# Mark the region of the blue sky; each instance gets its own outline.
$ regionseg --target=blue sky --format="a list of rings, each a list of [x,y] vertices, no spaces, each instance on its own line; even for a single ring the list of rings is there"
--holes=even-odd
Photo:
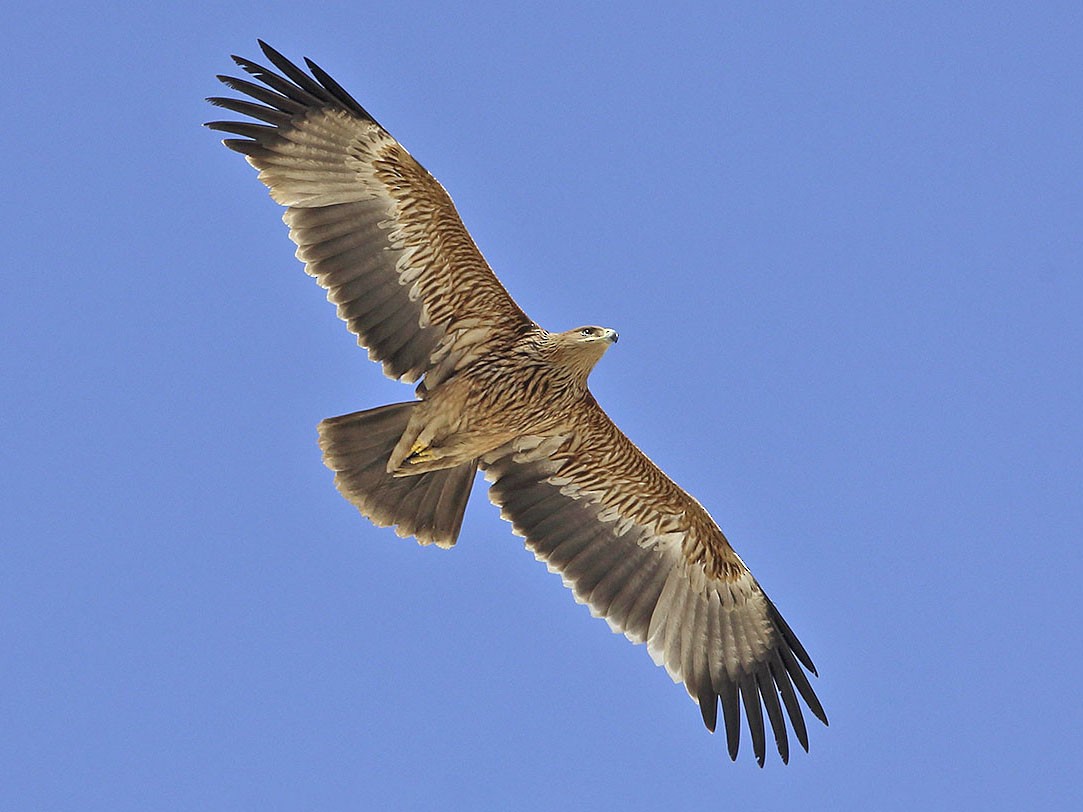
[[[53,5],[0,13],[7,48],[4,113],[6,272],[0,276],[0,422],[4,433],[0,565],[0,808],[56,810],[602,808],[876,809],[1071,808],[1080,795],[1083,657],[1078,640],[1083,504],[1083,13],[1078,4],[796,4],[516,5],[239,3],[213,8]],[[255,57],[258,36],[294,58],[315,57],[444,183],[484,253],[520,304],[545,327],[608,324],[622,336],[592,377],[592,390],[616,421],[653,459],[708,507],[814,657],[831,728],[811,727],[811,752],[757,769],[746,741],[735,765],[680,687],[582,606],[528,553],[477,485],[456,550],[425,549],[369,525],[335,492],[314,440],[319,419],[404,398],[410,390],[380,378],[294,258],[278,211],[245,163],[202,127],[232,52]]]

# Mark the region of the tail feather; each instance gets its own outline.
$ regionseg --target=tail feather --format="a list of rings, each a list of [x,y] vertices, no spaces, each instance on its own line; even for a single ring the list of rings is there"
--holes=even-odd
[[[323,420],[318,427],[325,464],[335,472],[335,485],[342,495],[377,526],[395,526],[399,536],[414,536],[422,544],[434,543],[441,547],[452,547],[458,537],[478,462],[473,461],[454,467],[406,477],[394,477],[386,471],[389,456],[406,427],[412,409],[417,401],[390,405]]]

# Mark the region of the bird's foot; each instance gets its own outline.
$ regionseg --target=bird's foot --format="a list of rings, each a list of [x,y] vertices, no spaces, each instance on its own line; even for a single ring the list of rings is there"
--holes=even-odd
[[[413,464],[431,461],[437,458],[436,454],[429,447],[418,441],[413,444],[405,460],[406,463]]]

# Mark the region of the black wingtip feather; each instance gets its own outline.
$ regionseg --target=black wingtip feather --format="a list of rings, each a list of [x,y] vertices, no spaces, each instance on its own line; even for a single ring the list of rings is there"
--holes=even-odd
[[[756,681],[771,727],[779,755],[784,764],[788,763],[789,753],[789,746],[786,725],[774,680],[768,674],[758,673]]]
[[[701,694],[697,700],[700,708],[702,717],[705,725],[711,733],[715,733],[717,722],[718,698],[716,693],[708,686]]]
[[[800,666],[794,658],[794,654],[784,647],[779,650],[785,668],[793,682],[793,684],[815,716],[825,725],[829,724],[826,714],[812,687]]]
[[[750,731],[755,757],[759,766],[763,767],[765,762],[766,746],[765,732],[761,700],[754,676],[747,673],[741,680],[740,690]]]
[[[278,51],[261,40],[259,40],[260,47],[265,55],[285,76],[307,92],[326,101],[330,101],[327,90],[319,85],[316,81]]]
[[[209,97],[205,100],[215,106],[243,115],[281,127],[287,126],[291,119],[290,114],[274,108],[244,100],[222,97]]]
[[[723,677],[722,684],[717,686],[719,698],[723,713],[723,719],[727,740],[727,748],[731,760],[736,761],[739,750],[741,722],[739,693],[736,683],[727,677]]]
[[[813,676],[819,676],[811,658],[777,608],[765,593],[761,593],[767,605],[772,620],[782,634],[783,638],[800,661]]]
[[[304,61],[315,78],[329,93],[353,112],[363,117],[375,121],[372,117],[343,87],[312,60],[305,56]]]
[[[278,132],[278,128],[271,126],[254,124],[247,122],[225,121],[215,121],[204,124],[210,129],[250,138],[256,141],[262,141],[274,136]]]
[[[776,654],[775,658],[769,665],[771,676],[781,693],[784,706],[790,719],[791,725],[798,740],[804,750],[808,752],[809,747],[807,729],[803,717],[802,711],[789,676],[782,664],[780,657]]]
[[[255,154],[263,149],[257,142],[245,139],[223,139],[222,144],[229,149],[246,156],[250,156]]]
[[[294,89],[290,92],[277,92],[267,87],[250,82],[239,78],[226,75],[217,75],[217,79],[231,89],[244,94],[279,110],[290,113],[302,113],[307,110],[312,100],[298,89]],[[287,90],[291,87],[281,79]]]

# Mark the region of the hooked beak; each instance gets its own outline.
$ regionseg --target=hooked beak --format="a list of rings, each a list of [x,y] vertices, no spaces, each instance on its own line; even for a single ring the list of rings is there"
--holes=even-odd
[[[613,344],[617,343],[619,339],[618,333],[614,330],[606,328],[605,336],[608,341]]]

